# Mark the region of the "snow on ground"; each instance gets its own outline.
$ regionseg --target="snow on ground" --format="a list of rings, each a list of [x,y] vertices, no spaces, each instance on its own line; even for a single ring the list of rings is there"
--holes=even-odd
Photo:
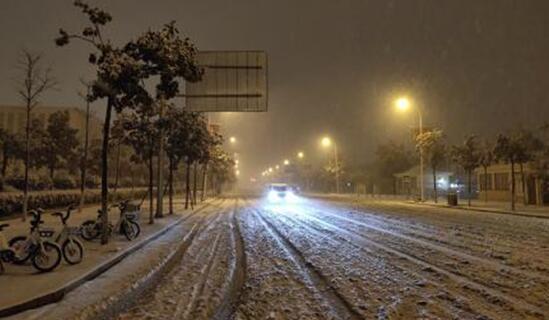
[[[549,220],[425,207],[389,201],[340,199],[333,201],[303,199],[297,203],[270,204],[260,199],[225,199],[215,210],[208,210],[192,220],[196,233],[173,269],[162,277],[153,288],[140,296],[118,319],[474,319],[549,319]],[[189,224],[183,230],[190,230]]]

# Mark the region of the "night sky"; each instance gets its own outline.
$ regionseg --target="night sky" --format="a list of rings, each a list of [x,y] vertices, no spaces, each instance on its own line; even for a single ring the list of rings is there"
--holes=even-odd
[[[421,0],[277,1],[243,0],[151,1],[118,0],[94,2],[108,9],[115,18],[107,32],[117,44],[150,28],[158,28],[175,19],[180,29],[203,50],[264,50],[269,54],[270,88],[269,112],[258,114],[224,114],[219,117],[226,133],[237,137],[243,176],[250,176],[302,149],[312,161],[324,158],[318,146],[319,135],[329,134],[338,141],[343,159],[356,163],[372,160],[376,145],[390,139],[405,139],[409,130],[417,121],[414,114],[395,114],[390,102],[399,94],[407,94],[424,113],[426,125],[442,127],[451,141],[457,141],[467,133],[476,133],[490,137],[500,131],[519,126],[536,126],[549,119],[549,0]],[[12,80],[16,75],[15,62],[20,48],[43,52],[60,82],[60,90],[46,95],[42,102],[47,105],[81,106],[77,92],[79,78],[91,75],[87,60],[88,47],[81,43],[63,48],[56,48],[53,41],[59,27],[78,31],[84,17],[71,5],[72,1],[48,0],[2,0],[0,14],[0,71],[0,104],[19,104]],[[106,106],[103,100],[93,104],[99,115]]]

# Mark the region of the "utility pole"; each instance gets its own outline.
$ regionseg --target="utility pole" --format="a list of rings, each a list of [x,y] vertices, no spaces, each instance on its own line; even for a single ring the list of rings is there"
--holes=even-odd
[[[337,145],[334,141],[334,161],[335,167],[336,185],[336,193],[339,194],[340,192],[340,184],[339,165],[337,147]]]
[[[421,183],[420,190],[420,199],[422,202],[425,201],[425,195],[424,174],[424,151],[422,146],[420,146],[420,185]],[[419,123],[419,134],[422,135],[423,133],[423,124],[422,115],[420,111],[418,109]]]

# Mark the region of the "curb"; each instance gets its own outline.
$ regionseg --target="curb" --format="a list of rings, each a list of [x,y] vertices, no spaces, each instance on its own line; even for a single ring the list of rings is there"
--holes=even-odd
[[[426,203],[408,202],[404,203],[421,206],[427,206],[436,208],[453,209],[455,210],[470,211],[499,214],[504,215],[509,215],[525,217],[534,218],[545,219],[549,219],[549,215],[531,214],[518,212],[506,211],[494,209],[489,209],[474,207],[451,206],[447,205],[439,205]]]
[[[186,220],[187,216],[182,216],[164,228],[150,235],[146,238],[139,242],[134,244],[110,259],[100,264],[96,267],[78,278],[66,284],[59,288],[39,296],[35,297],[23,302],[0,309],[0,318],[10,316],[28,310],[37,308],[60,301],[66,294],[77,288],[87,282],[90,281],[104,273],[129,256],[146,245],[163,235],[181,223]],[[194,214],[201,211],[210,205],[210,201],[190,213]]]

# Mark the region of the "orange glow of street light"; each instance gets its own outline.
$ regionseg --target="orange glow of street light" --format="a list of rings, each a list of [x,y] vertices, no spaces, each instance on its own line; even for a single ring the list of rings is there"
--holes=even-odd
[[[297,157],[300,159],[303,159],[304,157],[304,153],[300,151],[300,152],[297,153]]]

